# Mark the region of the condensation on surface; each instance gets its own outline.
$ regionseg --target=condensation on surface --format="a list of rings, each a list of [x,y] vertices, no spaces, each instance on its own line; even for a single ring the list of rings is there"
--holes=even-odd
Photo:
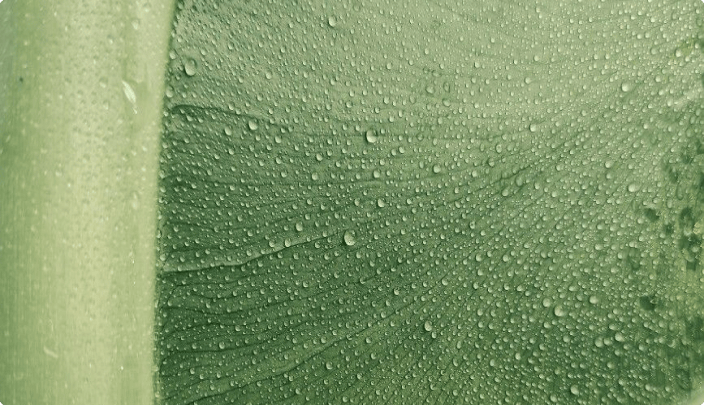
[[[164,401],[169,404],[274,403],[458,404],[513,403],[680,403],[701,385],[704,374],[704,266],[701,262],[704,189],[704,154],[702,96],[702,10],[698,2],[632,1],[533,2],[425,1],[179,2],[173,33],[161,165],[158,367]]]

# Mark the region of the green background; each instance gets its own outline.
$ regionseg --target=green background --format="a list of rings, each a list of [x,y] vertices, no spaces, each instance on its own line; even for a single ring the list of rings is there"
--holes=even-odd
[[[704,353],[702,235],[704,231],[703,10],[700,1],[451,2],[447,1],[179,2],[53,2],[4,0],[0,6],[0,401],[4,404],[267,403],[419,403],[546,403],[701,403]]]

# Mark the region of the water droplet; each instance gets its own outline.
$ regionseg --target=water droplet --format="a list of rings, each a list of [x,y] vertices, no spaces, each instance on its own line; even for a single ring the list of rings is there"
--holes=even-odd
[[[123,81],[122,80],[123,87],[123,91],[126,97],[131,104],[135,105],[137,100],[136,99],[136,94],[132,87],[127,82]]]
[[[335,17],[334,16],[330,16],[328,19],[328,24],[329,26],[334,28],[337,24],[337,21]]]
[[[632,90],[632,85],[629,83],[625,82],[621,84],[621,90],[624,92],[628,92]]]
[[[188,58],[184,63],[184,70],[186,74],[186,75],[191,77],[195,75],[197,71],[197,64],[195,60],[191,58]]]
[[[424,325],[424,327],[425,331],[430,332],[433,330],[433,327],[431,322],[430,321],[426,321]]]
[[[377,142],[378,141],[378,137],[376,136],[375,132],[371,130],[367,130],[365,134],[365,137],[367,142],[372,144]]]
[[[559,305],[554,308],[554,312],[555,316],[560,317],[564,317],[567,313],[563,307]]]
[[[355,245],[356,242],[355,233],[356,232],[348,230],[344,232],[343,238],[344,242],[347,246],[351,246]]]
[[[254,131],[258,129],[258,125],[255,121],[251,120],[249,121],[248,122],[248,128],[252,131]]]

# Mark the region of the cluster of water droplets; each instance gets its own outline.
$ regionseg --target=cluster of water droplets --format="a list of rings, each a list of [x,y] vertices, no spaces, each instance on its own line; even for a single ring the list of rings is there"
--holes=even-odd
[[[633,1],[564,3],[424,2],[225,3],[194,0],[177,3],[165,111],[160,200],[158,337],[160,392],[167,404],[276,403],[674,403],[688,395],[704,378],[704,265],[700,264],[703,231],[704,157],[701,65],[700,11],[688,6]]]

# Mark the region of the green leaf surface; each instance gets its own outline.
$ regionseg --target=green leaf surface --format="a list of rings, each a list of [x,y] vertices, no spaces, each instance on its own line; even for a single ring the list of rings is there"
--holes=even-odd
[[[159,208],[160,213],[157,327],[160,395],[164,404],[251,404],[306,403],[407,404],[682,403],[701,389],[704,378],[704,265],[701,254],[704,223],[703,5],[698,1],[288,1],[248,2],[185,0],[177,4],[167,78]]]

